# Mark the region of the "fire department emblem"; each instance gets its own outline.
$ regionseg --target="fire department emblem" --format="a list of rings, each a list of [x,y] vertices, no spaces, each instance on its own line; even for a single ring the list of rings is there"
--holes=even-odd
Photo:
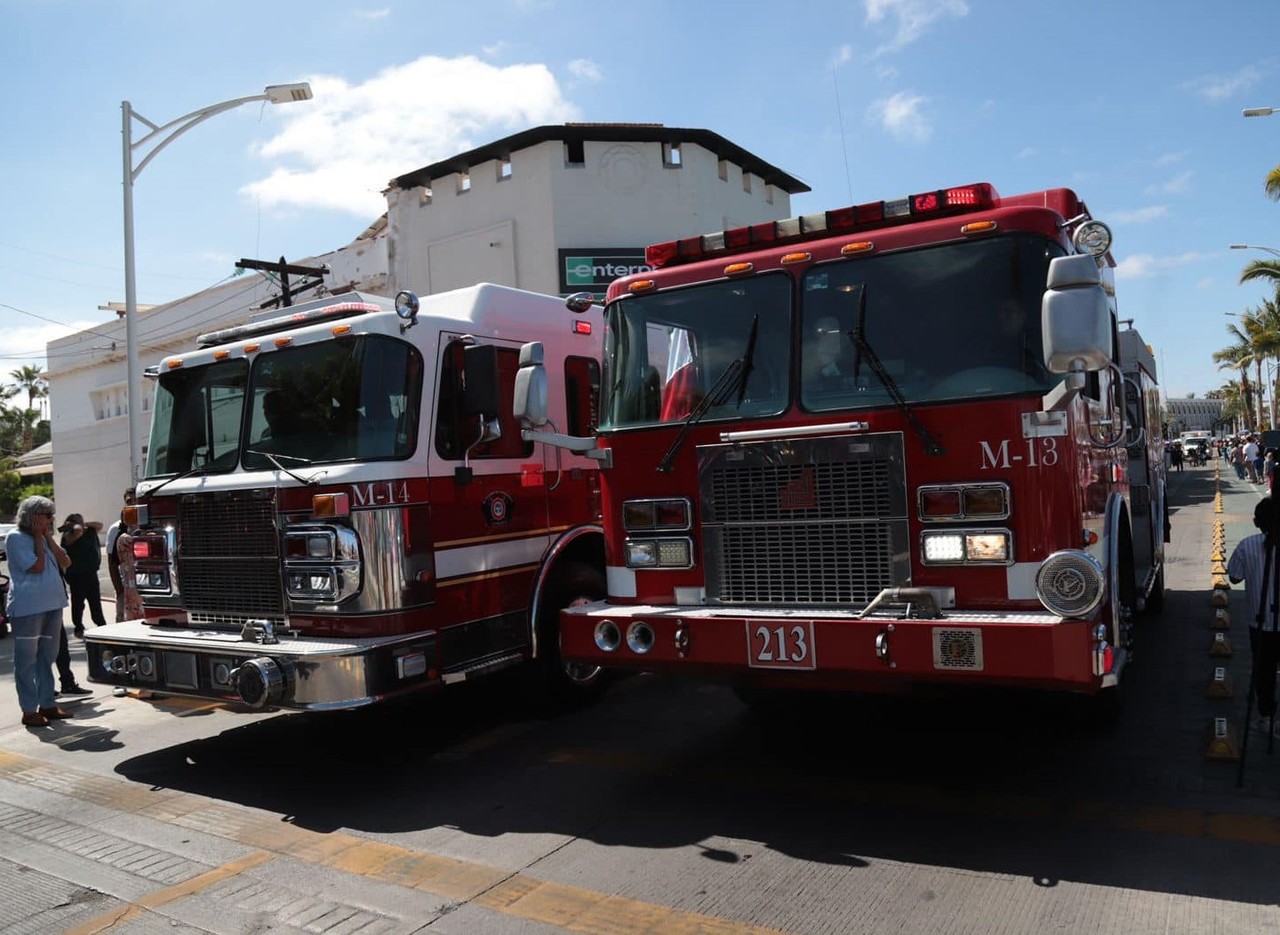
[[[513,499],[504,492],[496,492],[488,495],[482,503],[482,510],[486,523],[491,526],[502,525],[509,521],[514,504]]]
[[[778,493],[778,507],[782,510],[794,510],[813,509],[816,505],[817,501],[814,469],[810,466],[805,466],[799,475],[781,487]]]

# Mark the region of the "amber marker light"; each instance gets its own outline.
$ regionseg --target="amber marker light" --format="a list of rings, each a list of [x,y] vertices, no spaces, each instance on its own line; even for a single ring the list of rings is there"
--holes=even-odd
[[[216,360],[220,360],[224,359],[229,356],[230,351],[224,350],[220,350],[213,353],[213,358]]]
[[[742,275],[750,273],[754,271],[754,264],[747,262],[732,263],[724,268],[724,275],[729,276]]]
[[[276,338],[273,343],[277,347],[284,347],[290,345],[292,342],[292,338],[288,337]]]
[[[961,226],[961,233],[965,235],[988,233],[996,230],[998,226],[996,221],[976,221]]]
[[[806,263],[812,260],[812,254],[808,252],[794,252],[782,255],[780,262],[784,265],[789,265],[801,263]]]
[[[260,348],[259,344],[254,343],[245,345],[243,349],[245,353],[253,353],[257,352]]]
[[[331,333],[336,337],[350,334],[352,329],[349,325],[338,325],[331,328]]]
[[[313,515],[318,518],[333,518],[350,516],[349,496],[345,493],[314,494],[312,510]]]
[[[651,291],[655,288],[655,281],[651,280],[639,280],[629,284],[629,291],[634,294]]]
[[[179,368],[183,366],[183,359],[176,359],[174,360],[170,360],[167,364],[168,369],[175,369]]]
[[[841,254],[845,256],[855,255],[868,253],[873,251],[875,247],[874,242],[868,241],[846,243],[841,249]]]

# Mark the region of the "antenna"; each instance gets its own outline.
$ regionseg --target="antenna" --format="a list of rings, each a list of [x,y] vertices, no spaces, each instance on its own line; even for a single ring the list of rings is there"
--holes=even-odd
[[[833,85],[837,110],[837,113],[848,192],[849,203],[853,203],[853,196],[846,138],[837,77],[838,63],[833,61],[832,67]]]

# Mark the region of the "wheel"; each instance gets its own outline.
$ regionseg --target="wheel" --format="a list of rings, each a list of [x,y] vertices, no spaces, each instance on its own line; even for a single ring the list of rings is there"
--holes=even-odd
[[[606,590],[602,573],[589,565],[579,562],[567,562],[557,573],[538,619],[539,671],[540,679],[549,698],[559,707],[573,708],[591,703],[599,698],[607,687],[607,673],[601,667],[567,662],[561,657],[559,635],[559,611],[563,608],[599,600],[605,596]]]
[[[1153,586],[1146,600],[1144,608],[1144,615],[1159,615],[1164,609],[1164,582],[1165,578],[1163,565],[1161,566]]]

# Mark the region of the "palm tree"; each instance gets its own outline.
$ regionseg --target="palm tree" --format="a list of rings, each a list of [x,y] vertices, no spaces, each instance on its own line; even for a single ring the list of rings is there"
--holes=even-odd
[[[37,365],[27,365],[11,372],[10,375],[16,383],[19,391],[26,391],[29,411],[35,409],[35,400],[46,397],[48,393],[47,379],[41,367]]]
[[[1229,324],[1226,330],[1236,338],[1236,343],[1226,348],[1213,352],[1212,359],[1219,365],[1219,369],[1239,370],[1240,382],[1245,411],[1245,427],[1252,429],[1254,411],[1252,389],[1248,377],[1248,367],[1253,361],[1253,348],[1247,335],[1234,324]]]

